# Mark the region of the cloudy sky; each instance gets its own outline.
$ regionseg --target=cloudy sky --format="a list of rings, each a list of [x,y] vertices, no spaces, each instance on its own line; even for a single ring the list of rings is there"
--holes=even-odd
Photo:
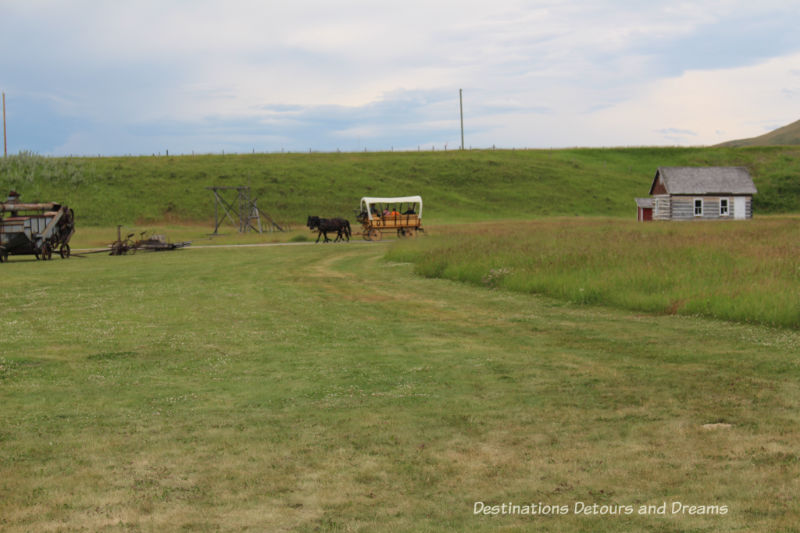
[[[674,0],[397,1],[237,0],[140,0],[125,2],[98,0],[3,0],[0,4],[0,90],[5,91],[9,153],[28,150],[47,155],[94,155],[211,152],[335,151],[453,149],[460,145],[459,89],[463,89],[465,141],[466,147],[540,148],[578,146],[705,145],[756,135],[800,119],[800,1]]]

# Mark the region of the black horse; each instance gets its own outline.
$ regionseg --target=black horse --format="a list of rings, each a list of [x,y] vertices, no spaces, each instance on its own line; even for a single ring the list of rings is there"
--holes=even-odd
[[[319,241],[320,237],[324,236],[324,242],[328,242],[331,240],[327,237],[327,233],[337,231],[337,236],[334,242],[345,239],[350,240],[351,232],[350,223],[346,219],[336,218],[328,219],[315,216],[309,216],[307,222],[309,229],[318,231],[317,244]]]

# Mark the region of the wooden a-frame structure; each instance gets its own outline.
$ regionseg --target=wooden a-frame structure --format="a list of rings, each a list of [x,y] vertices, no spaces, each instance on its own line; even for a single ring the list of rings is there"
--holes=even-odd
[[[213,192],[215,200],[215,226],[212,235],[219,235],[218,230],[220,226],[226,218],[242,233],[252,230],[261,233],[265,232],[262,217],[266,222],[267,231],[285,231],[271,217],[257,206],[256,199],[250,198],[250,187],[243,187],[207,187]],[[225,198],[229,191],[236,191],[235,199]]]

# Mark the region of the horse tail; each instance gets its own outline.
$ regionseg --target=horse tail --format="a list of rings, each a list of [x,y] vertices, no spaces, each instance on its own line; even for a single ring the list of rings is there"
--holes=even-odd
[[[345,220],[344,222],[346,234],[349,240],[352,234],[351,232],[351,228],[350,224],[348,220]]]

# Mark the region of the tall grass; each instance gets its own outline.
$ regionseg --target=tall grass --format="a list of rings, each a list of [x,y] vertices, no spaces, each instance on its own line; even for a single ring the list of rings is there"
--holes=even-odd
[[[41,195],[55,191],[65,192],[70,189],[82,186],[96,179],[93,166],[88,160],[68,158],[47,158],[28,151],[23,151],[18,154],[0,159],[0,184],[6,189],[24,190],[29,198],[22,199],[37,198]],[[1,190],[0,194],[5,194],[8,190]]]
[[[613,220],[557,220],[472,225],[450,228],[443,235],[415,241],[400,242],[387,253],[390,260],[415,262],[418,273],[428,277],[439,277],[516,291],[542,294],[581,304],[597,304],[648,312],[706,316],[729,320],[795,328],[800,327],[800,219],[788,217],[729,223],[641,223]]]

